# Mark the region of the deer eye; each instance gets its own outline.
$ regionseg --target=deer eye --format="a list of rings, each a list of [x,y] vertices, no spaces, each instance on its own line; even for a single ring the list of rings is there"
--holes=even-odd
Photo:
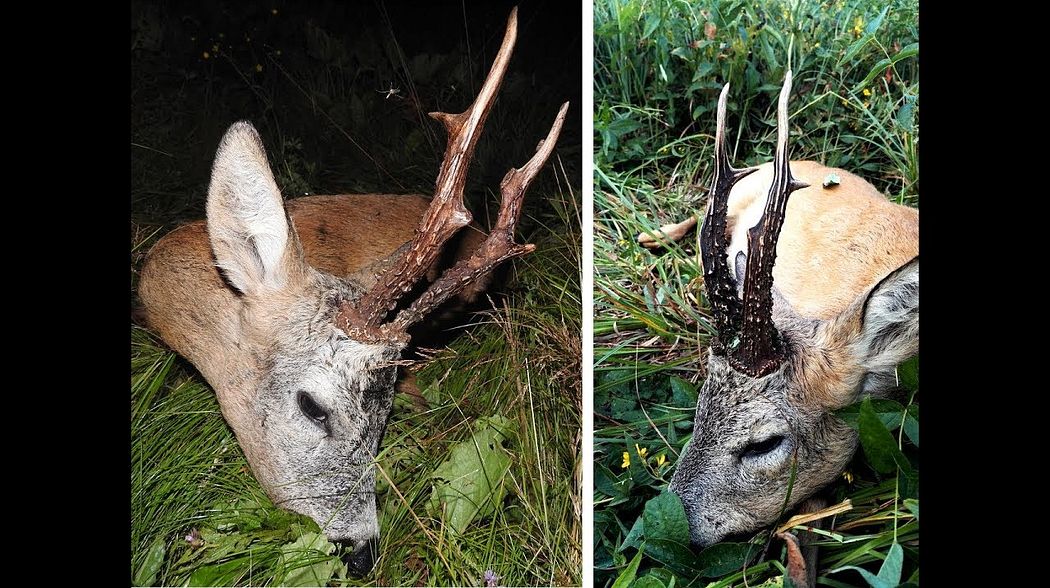
[[[310,394],[301,390],[297,396],[298,405],[302,413],[319,424],[327,428],[326,423],[329,413],[314,401]]]
[[[760,441],[750,443],[746,446],[741,454],[741,459],[757,458],[763,456],[772,452],[781,446],[786,438],[782,435],[775,435]]]

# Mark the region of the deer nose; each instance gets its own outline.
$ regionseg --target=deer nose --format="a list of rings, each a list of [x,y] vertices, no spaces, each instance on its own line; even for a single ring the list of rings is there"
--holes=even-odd
[[[362,577],[368,574],[373,568],[376,562],[376,555],[378,538],[374,537],[370,539],[360,542],[346,541],[337,542],[352,550],[344,554],[341,559],[347,566],[349,572],[357,577]]]

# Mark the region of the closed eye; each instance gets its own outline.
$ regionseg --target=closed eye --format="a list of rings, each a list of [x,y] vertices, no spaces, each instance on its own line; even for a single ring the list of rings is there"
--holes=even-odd
[[[750,443],[745,447],[740,456],[741,460],[761,457],[770,453],[776,450],[784,443],[785,439],[784,435],[774,435],[766,439]]]
[[[300,391],[297,395],[298,406],[303,414],[324,428],[326,432],[330,434],[329,424],[327,423],[329,415],[312,397],[310,394],[304,391]]]

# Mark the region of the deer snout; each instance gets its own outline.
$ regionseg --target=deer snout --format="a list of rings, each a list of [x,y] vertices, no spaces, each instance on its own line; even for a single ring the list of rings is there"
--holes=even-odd
[[[341,545],[348,549],[340,559],[346,564],[349,572],[357,577],[364,577],[372,570],[376,562],[376,554],[378,550],[378,536],[373,536],[372,538],[361,541],[354,541],[350,540],[336,541]]]

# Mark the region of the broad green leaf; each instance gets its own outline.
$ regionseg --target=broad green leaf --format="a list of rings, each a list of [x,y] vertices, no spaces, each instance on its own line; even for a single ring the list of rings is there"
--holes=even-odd
[[[904,427],[904,431],[909,440],[917,447],[919,447],[919,406],[914,404],[908,407],[903,426]]]
[[[648,574],[637,579],[631,584],[631,588],[666,588],[666,584],[656,577],[651,574]]]
[[[644,533],[644,519],[640,516],[624,539],[622,544],[616,549],[617,552],[621,552],[630,547],[638,547],[642,542],[642,537]]]
[[[306,533],[295,541],[281,547],[281,558],[283,567],[288,571],[280,584],[286,586],[326,586],[338,570],[344,577],[346,573],[345,566],[338,557],[332,555],[336,550],[336,546],[327,539],[324,535],[316,533]]]
[[[472,436],[454,446],[449,455],[432,473],[433,485],[428,511],[443,518],[451,529],[461,534],[474,519],[489,516],[502,501],[506,493],[504,478],[510,467],[511,461],[503,445],[513,429],[510,420],[501,416],[494,416],[476,420]]]
[[[664,492],[645,503],[643,514],[645,536],[647,540],[655,539],[671,541],[688,546],[690,539],[688,521],[680,497],[670,492]]]
[[[890,548],[887,556],[879,570],[878,578],[889,586],[895,586],[900,583],[903,565],[903,547],[898,543],[894,542]]]
[[[686,380],[673,375],[670,379],[670,383],[672,395],[672,400],[675,406],[681,407],[694,408],[698,400],[698,394],[695,386]]]
[[[644,546],[642,550],[641,548],[624,571],[622,571],[613,584],[611,588],[627,588],[634,580],[644,552]]]
[[[890,430],[894,429],[900,424],[904,407],[897,401],[890,399],[870,399],[871,404],[875,413],[884,426]],[[857,403],[838,409],[835,413],[847,423],[855,427],[857,426],[862,403]]]
[[[904,502],[905,507],[914,515],[917,520],[919,519],[919,501],[915,499],[905,499]]]
[[[674,572],[666,568],[651,568],[646,576],[652,576],[661,582],[661,583],[669,588],[673,588],[676,582],[676,578]]]
[[[641,39],[646,39],[659,27],[661,23],[661,19],[656,15],[649,15],[646,20],[644,29]]]
[[[918,43],[913,43],[890,58],[885,58],[876,63],[871,69],[865,78],[851,90],[854,94],[861,91],[865,87],[877,76],[899,61],[918,54]]]
[[[688,540],[684,543],[675,540],[647,538],[644,544],[646,552],[649,557],[666,565],[680,575],[695,576],[700,569],[694,564],[695,554],[688,548]]]
[[[224,563],[202,566],[196,569],[191,575],[186,585],[190,587],[199,587],[224,586],[233,585],[234,581],[240,576],[244,570],[244,563],[235,559]]]
[[[873,407],[870,397],[866,397],[861,404],[858,420],[860,442],[869,463],[878,473],[887,474],[894,472],[898,465],[907,463],[902,454],[898,457],[900,452],[895,439],[881,420]]]
[[[687,60],[691,57],[692,50],[688,47],[678,47],[671,51],[671,55]]]
[[[908,96],[898,111],[896,117],[896,121],[901,127],[905,131],[909,132],[913,131],[914,123],[915,100],[914,96]]]
[[[899,486],[899,493],[902,498],[909,499],[917,499],[919,492],[919,479],[917,471],[910,469],[906,470],[902,469],[899,472],[898,482]]]
[[[831,570],[831,573],[835,573],[846,570],[853,570],[861,574],[861,575],[871,588],[896,588],[896,584],[889,585],[878,578],[878,577],[867,570],[856,566],[845,566]]]
[[[142,563],[136,573],[133,582],[135,586],[152,586],[154,583],[164,561],[164,557],[166,553],[166,545],[163,536],[157,538],[150,546]]]
[[[913,392],[917,390],[919,386],[919,357],[916,356],[898,365],[896,372],[899,383],[908,391]]]
[[[626,500],[633,485],[628,478],[619,478],[610,470],[602,464],[595,464],[594,471],[594,480],[595,490],[610,497],[614,498],[613,504],[619,504]]]
[[[829,573],[836,573],[846,570],[854,570],[862,576],[871,588],[898,588],[900,581],[903,563],[903,550],[899,543],[893,543],[881,567],[878,575],[873,574],[867,570],[856,566],[844,566],[834,569]]]
[[[713,545],[703,550],[697,558],[694,565],[701,569],[701,575],[708,577],[719,577],[741,569],[746,563],[758,555],[762,549],[748,543],[731,543],[726,542]]]

